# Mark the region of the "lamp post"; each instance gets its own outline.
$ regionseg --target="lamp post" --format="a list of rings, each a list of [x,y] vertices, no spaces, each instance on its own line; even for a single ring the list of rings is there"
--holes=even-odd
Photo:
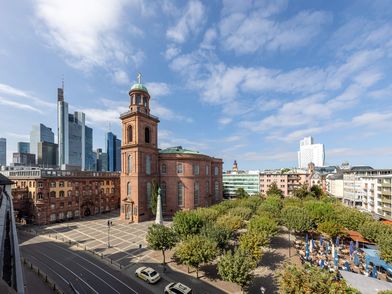
[[[113,223],[109,220],[107,221],[108,231],[108,246],[107,244],[108,248],[112,247],[110,245],[110,228],[112,224]]]

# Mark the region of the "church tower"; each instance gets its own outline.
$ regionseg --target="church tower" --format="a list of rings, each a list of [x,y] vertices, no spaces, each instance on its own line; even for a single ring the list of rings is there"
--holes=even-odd
[[[141,74],[137,74],[137,83],[134,84],[129,92],[130,101],[129,110],[125,113],[121,114],[120,118],[122,123],[121,170],[121,210],[120,219],[132,222],[138,222],[147,220],[152,218],[151,207],[151,202],[153,186],[158,183],[158,156],[157,135],[159,119],[150,114],[150,96],[148,91],[141,81]]]

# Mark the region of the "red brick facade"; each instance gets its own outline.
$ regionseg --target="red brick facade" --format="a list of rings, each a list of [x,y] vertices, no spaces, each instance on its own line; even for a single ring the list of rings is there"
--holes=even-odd
[[[176,211],[208,206],[222,200],[222,160],[193,152],[184,153],[182,148],[170,153],[163,153],[158,151],[158,118],[150,114],[149,102],[150,97],[146,88],[141,84],[135,84],[129,93],[130,99],[129,111],[121,115],[122,125],[121,209],[120,218],[132,222],[138,222],[148,220],[153,217],[150,207],[153,187],[157,185],[161,188],[162,203],[164,215],[173,215]],[[183,164],[183,172],[177,172],[177,164]],[[206,174],[206,165],[208,170]],[[199,171],[195,173],[195,169]]]

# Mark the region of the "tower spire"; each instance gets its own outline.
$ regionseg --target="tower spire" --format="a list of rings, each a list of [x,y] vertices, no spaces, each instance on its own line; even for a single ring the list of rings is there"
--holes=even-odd
[[[139,71],[137,74],[137,80],[138,84],[141,84],[142,75]]]

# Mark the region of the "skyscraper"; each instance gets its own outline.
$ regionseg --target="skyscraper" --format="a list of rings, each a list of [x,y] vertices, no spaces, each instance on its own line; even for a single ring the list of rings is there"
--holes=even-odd
[[[98,148],[96,152],[96,167],[97,171],[108,171],[107,162],[108,164],[108,158],[107,153],[102,152],[102,149],[100,148]]]
[[[108,171],[121,171],[121,140],[117,139],[116,134],[115,136],[112,132],[108,132],[106,135],[106,148],[108,160]]]
[[[0,138],[0,167],[1,165],[5,166],[6,164],[6,138]]]
[[[314,163],[315,166],[319,167],[324,166],[325,156],[325,152],[324,145],[322,144],[314,144],[313,139],[311,136],[309,136],[300,141],[300,149],[298,152],[298,167],[301,168],[307,168],[310,162]]]
[[[58,135],[59,165],[61,166],[69,163],[69,147],[68,142],[69,144],[68,123],[68,103],[64,101],[64,88],[58,88],[57,111]]]
[[[58,144],[56,144],[48,142],[39,142],[38,145],[38,152],[37,159],[38,165],[45,167],[56,167],[58,164]]]
[[[87,126],[85,126],[85,170],[95,171],[96,169],[96,156],[93,151],[93,129]]]
[[[76,112],[73,114],[68,114],[68,126],[69,136],[68,140],[69,152],[69,162],[65,163],[73,166],[79,166],[84,171],[85,163],[85,114],[81,112]]]
[[[18,153],[30,153],[30,143],[28,142],[19,142],[17,143],[18,149]]]
[[[53,133],[51,128],[46,127],[45,125],[41,123],[41,124],[37,125],[33,125],[30,134],[30,153],[36,155],[35,158],[38,159],[38,144],[39,142],[43,142],[54,143],[54,133]]]

